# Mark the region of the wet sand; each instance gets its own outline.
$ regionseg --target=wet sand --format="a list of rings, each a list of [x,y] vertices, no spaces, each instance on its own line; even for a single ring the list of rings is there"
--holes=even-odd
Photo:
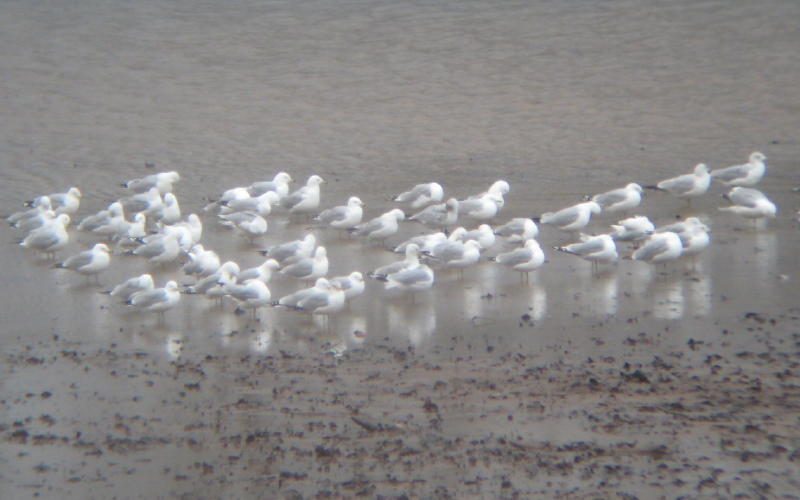
[[[188,297],[164,319],[129,313],[97,292],[150,269],[160,283],[173,278],[188,282],[177,266],[155,269],[136,259],[117,256],[98,286],[10,245],[19,233],[2,228],[2,357],[0,498],[798,498],[800,470],[798,224],[791,215],[800,207],[797,83],[800,78],[796,2],[685,2],[662,7],[643,2],[559,6],[449,2],[437,7],[349,2],[242,4],[224,8],[184,2],[127,6],[79,2],[55,14],[47,6],[8,2],[0,10],[4,114],[0,129],[1,209],[8,214],[33,195],[79,186],[85,194],[80,215],[93,213],[124,194],[119,182],[150,173],[145,161],[184,176],[175,189],[185,213],[198,210],[218,191],[288,171],[300,182],[314,172],[326,177],[322,206],[338,205],[357,193],[371,217],[391,208],[391,195],[414,183],[437,179],[456,197],[477,193],[500,177],[513,186],[501,219],[541,214],[630,181],[650,184],[706,161],[712,168],[742,162],[753,149],[767,153],[769,173],[760,186],[780,207],[779,216],[760,229],[719,211],[721,187],[689,207],[660,193],[647,193],[641,212],[660,224],[693,214],[711,220],[713,244],[695,263],[677,262],[660,270],[625,260],[593,277],[588,264],[549,250],[571,237],[545,227],[539,239],[550,260],[529,282],[486,261],[465,273],[439,272],[436,286],[412,304],[375,284],[327,329],[299,314],[264,309],[256,321],[198,297]],[[313,230],[330,250],[332,275],[373,268],[399,257],[317,228]],[[206,213],[203,244],[248,267],[260,261],[252,246],[216,225]],[[263,246],[304,235],[308,226],[276,213]],[[277,298],[299,284],[279,278],[269,285]],[[588,229],[599,233],[619,218],[602,215]],[[96,240],[75,234],[67,255]],[[421,231],[409,223],[392,243]]]

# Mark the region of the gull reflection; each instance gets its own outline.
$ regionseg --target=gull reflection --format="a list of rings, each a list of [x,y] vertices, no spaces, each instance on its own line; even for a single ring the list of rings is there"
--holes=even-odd
[[[388,328],[391,334],[396,335],[407,335],[411,345],[417,347],[423,342],[431,337],[436,328],[436,311],[433,304],[429,302],[420,302],[413,304],[392,303],[387,305],[387,314]]]
[[[706,316],[711,312],[712,300],[711,279],[705,271],[701,263],[698,263],[693,274],[686,283],[688,299],[692,307],[693,312],[695,316],[700,317]]]
[[[618,277],[616,269],[609,269],[594,277],[585,273],[579,280],[572,281],[566,290],[577,302],[577,307],[590,315],[602,317],[607,317],[616,314],[618,303]]]
[[[336,357],[340,357],[349,349],[355,348],[361,345],[366,339],[366,333],[367,329],[366,325],[367,319],[361,315],[350,315],[342,317],[337,329],[338,333],[338,337],[332,341],[329,351]]]
[[[757,273],[759,278],[757,282],[761,287],[770,286],[768,280],[774,276],[776,267],[777,253],[776,234],[772,231],[758,231],[755,235],[754,247]]]
[[[173,332],[166,335],[165,340],[165,349],[168,356],[172,359],[178,359],[181,354],[183,346],[182,336],[178,333]]]
[[[254,352],[259,354],[263,354],[267,353],[269,349],[272,344],[272,340],[273,334],[272,330],[267,329],[262,331],[258,332],[252,337],[251,342],[251,348]]]
[[[655,271],[654,266],[648,265],[640,265],[640,263],[634,263],[634,265],[625,266],[630,278],[630,282],[628,286],[628,289],[631,294],[635,296],[641,296],[645,294],[654,278]]]
[[[547,293],[545,287],[537,281],[535,276],[530,282],[523,282],[507,286],[502,289],[502,295],[514,302],[514,311],[516,311],[521,303],[525,308],[528,314],[534,321],[538,321],[544,318],[547,312]]]
[[[662,281],[655,280],[652,292],[654,302],[653,309],[654,318],[662,319],[675,320],[683,317],[684,313],[684,302],[683,279],[680,277],[672,277],[668,280]]]

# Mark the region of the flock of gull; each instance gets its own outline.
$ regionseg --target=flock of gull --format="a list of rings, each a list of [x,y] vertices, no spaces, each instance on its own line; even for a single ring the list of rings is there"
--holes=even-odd
[[[531,218],[516,217],[494,226],[511,188],[508,182],[499,179],[483,192],[463,199],[445,198],[443,186],[435,182],[420,184],[392,198],[398,207],[365,221],[362,201],[354,195],[343,205],[320,211],[321,176],[313,175],[298,190],[290,191],[291,175],[281,171],[271,180],[229,189],[204,208],[221,224],[231,228],[253,243],[268,232],[268,219],[277,216],[310,219],[317,225],[340,230],[373,245],[387,246],[387,240],[397,234],[403,221],[417,222],[431,230],[387,248],[405,257],[376,269],[328,278],[329,263],[326,249],[311,231],[302,238],[259,250],[266,259],[261,265],[244,270],[234,261],[223,261],[215,251],[202,245],[203,222],[196,213],[184,217],[172,188],[181,178],[175,171],[157,173],[121,184],[128,192],[105,209],[81,219],[75,229],[98,236],[101,242],[58,263],[55,267],[94,277],[111,266],[112,253],[138,256],[157,266],[181,262],[183,272],[194,283],[180,286],[172,279],[159,288],[150,273],[134,276],[106,292],[136,310],[162,313],[176,306],[184,294],[201,294],[220,302],[228,298],[255,317],[260,307],[280,307],[325,316],[340,312],[348,302],[366,291],[365,276],[383,283],[384,289],[415,293],[432,288],[436,273],[444,269],[463,270],[485,259],[521,273],[522,280],[546,263],[545,253],[538,242],[539,223],[576,233],[577,242],[552,248],[592,262],[593,268],[620,260],[622,245],[630,244],[632,251],[623,258],[658,264],[701,253],[710,243],[708,223],[694,217],[657,228],[648,217],[631,214],[643,201],[643,186],[635,183],[592,196],[572,206]],[[713,180],[731,188],[723,197],[731,203],[718,209],[755,220],[776,216],[776,206],[755,186],[766,173],[765,155],[754,151],[746,164],[711,170],[704,164],[697,165],[692,172],[667,179],[648,187],[688,201],[706,195]],[[26,204],[31,207],[6,217],[11,226],[27,233],[18,245],[52,258],[70,242],[69,226],[80,207],[81,191],[74,186],[65,192],[39,196]],[[602,212],[629,215],[600,235],[581,234],[594,215]],[[277,274],[307,286],[274,301],[269,282]],[[503,251],[489,256],[489,249],[501,242]],[[457,224],[464,221],[479,225],[472,230]]]

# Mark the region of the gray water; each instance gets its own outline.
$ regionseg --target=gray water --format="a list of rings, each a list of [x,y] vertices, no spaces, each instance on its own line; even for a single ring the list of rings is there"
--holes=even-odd
[[[96,292],[150,269],[160,284],[173,277],[187,283],[176,267],[155,270],[140,260],[118,256],[97,287],[11,245],[19,234],[3,229],[0,333],[6,351],[17,352],[58,339],[87,349],[114,346],[156,353],[169,359],[219,353],[337,352],[386,342],[433,355],[462,354],[479,345],[514,352],[552,352],[577,360],[597,351],[615,352],[620,341],[644,328],[670,330],[662,349],[684,346],[689,338],[719,341],[718,322],[751,311],[779,314],[797,307],[799,239],[793,212],[798,209],[800,104],[800,38],[796,28],[800,5],[794,1],[444,2],[351,1],[263,2],[57,2],[5,1],[0,7],[0,57],[2,210],[8,214],[32,196],[78,186],[84,193],[80,216],[95,212],[125,193],[118,183],[151,173],[145,162],[183,175],[176,191],[184,213],[200,212],[207,199],[227,188],[267,179],[284,169],[300,182],[313,173],[324,176],[322,206],[338,205],[353,193],[365,200],[367,218],[389,210],[392,195],[418,182],[439,180],[448,194],[461,197],[479,192],[500,177],[512,184],[501,218],[532,216],[575,203],[585,195],[633,182],[648,184],[689,170],[700,161],[715,167],[744,162],[751,150],[766,153],[770,172],[760,186],[780,207],[779,217],[756,232],[747,222],[718,212],[720,186],[690,208],[660,193],[648,193],[640,212],[660,223],[691,214],[708,217],[713,229],[713,246],[701,257],[694,272],[679,262],[662,274],[644,264],[624,261],[592,277],[588,264],[548,249],[571,238],[547,227],[539,238],[550,260],[527,285],[516,274],[486,262],[464,274],[441,272],[433,290],[419,295],[416,303],[385,293],[377,282],[326,330],[302,315],[264,309],[256,323],[198,297],[186,297],[161,325],[156,318],[129,313]],[[331,276],[366,270],[400,257],[325,230],[314,230],[331,252]],[[218,226],[204,212],[205,246],[247,267],[260,261],[252,246]],[[301,236],[307,228],[276,213],[264,246]],[[275,298],[299,288],[300,284],[278,279],[270,285]],[[94,242],[92,236],[74,233],[70,254]],[[600,233],[617,218],[600,216],[588,229]],[[422,229],[407,224],[394,243]],[[5,382],[4,393],[13,394],[14,377]]]

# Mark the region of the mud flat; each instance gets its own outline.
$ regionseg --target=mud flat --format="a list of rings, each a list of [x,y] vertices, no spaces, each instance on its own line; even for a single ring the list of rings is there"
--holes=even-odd
[[[791,309],[777,315],[745,314],[714,343],[693,340],[656,356],[665,335],[644,329],[613,347],[597,339],[595,355],[576,360],[557,346],[538,354],[510,351],[494,343],[473,344],[458,356],[438,348],[424,354],[382,338],[340,354],[329,341],[309,339],[310,353],[287,352],[279,348],[269,355],[230,352],[214,356],[193,352],[188,342],[179,358],[118,344],[88,350],[57,338],[3,353],[4,390],[2,430],[5,466],[0,488],[8,498],[345,498],[533,498],[797,498],[800,457],[799,310]],[[741,351],[726,340],[747,335],[757,339],[752,350]]]

